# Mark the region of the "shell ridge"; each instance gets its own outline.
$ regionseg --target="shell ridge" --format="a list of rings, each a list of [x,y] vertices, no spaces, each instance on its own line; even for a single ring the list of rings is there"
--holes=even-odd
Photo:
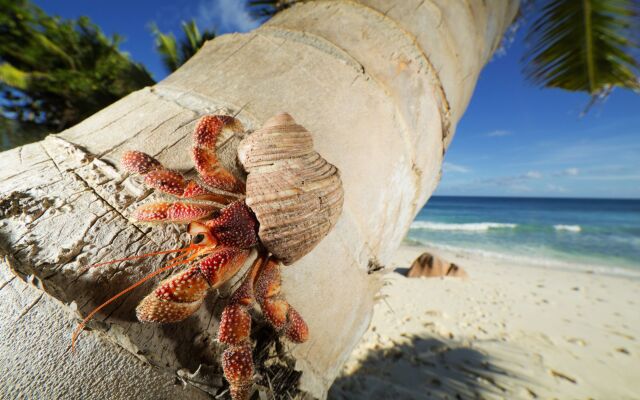
[[[324,159],[313,147],[313,135],[288,114],[283,113],[270,118],[258,129],[243,139],[238,148],[238,158],[248,174],[247,179],[245,202],[253,211],[260,224],[259,237],[264,246],[286,265],[291,264],[310,252],[334,227],[342,210],[344,199],[344,193],[338,168]]]

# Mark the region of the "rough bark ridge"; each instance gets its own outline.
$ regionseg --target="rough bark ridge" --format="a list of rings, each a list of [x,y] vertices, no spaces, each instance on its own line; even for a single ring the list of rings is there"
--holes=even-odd
[[[354,1],[314,1],[291,8],[252,33],[221,36],[208,44],[192,60],[158,85],[136,92],[63,133],[2,154],[0,162],[0,251],[4,257],[1,286],[0,364],[3,368],[0,395],[66,399],[82,392],[84,398],[128,398],[132,392],[112,390],[120,385],[140,386],[139,398],[198,397],[216,393],[222,385],[215,334],[224,300],[212,294],[198,314],[175,326],[136,323],[133,308],[154,283],[144,286],[102,313],[89,327],[149,364],[142,363],[121,349],[96,338],[95,333],[83,333],[75,358],[67,353],[72,327],[72,310],[82,315],[161,264],[161,258],[82,271],[83,265],[181,245],[183,225],[144,226],[131,223],[126,216],[141,202],[158,197],[118,170],[117,161],[125,149],[139,149],[155,156],[170,168],[191,171],[190,136],[196,120],[204,113],[236,113],[245,126],[254,128],[279,110],[285,110],[313,133],[317,151],[341,170],[345,191],[345,209],[335,229],[313,252],[283,272],[285,294],[310,325],[311,339],[303,345],[289,346],[278,341],[268,329],[258,326],[253,334],[259,345],[259,382],[266,387],[288,386],[289,393],[322,398],[369,323],[378,282],[368,269],[386,262],[403,237],[414,216],[438,184],[443,154],[465,109],[482,66],[488,61],[515,13],[518,3],[505,0],[469,1],[458,0]],[[234,164],[235,141],[221,149],[228,165]],[[171,387],[171,375],[202,389]]]

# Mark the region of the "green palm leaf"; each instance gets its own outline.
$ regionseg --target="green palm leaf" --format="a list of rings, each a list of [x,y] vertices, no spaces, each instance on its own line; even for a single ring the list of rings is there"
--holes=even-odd
[[[165,34],[160,31],[155,23],[151,23],[151,29],[152,33],[155,37],[156,43],[156,50],[160,55],[163,63],[169,71],[174,71],[181,65],[181,61],[175,36],[171,33]]]
[[[524,72],[527,78],[536,84],[573,91],[581,91],[589,93],[593,99],[608,94],[615,86],[633,89],[640,89],[640,82],[638,76],[640,65],[633,55],[640,49],[638,41],[639,13],[640,7],[637,0],[542,0],[539,14],[532,24],[526,37],[530,47],[524,58],[525,63]]]
[[[119,37],[108,38],[88,18],[64,19],[47,15],[29,0],[0,0],[0,104],[0,116],[23,126],[39,125],[49,130],[59,131],[78,122],[133,91],[154,83],[147,70],[141,65],[132,61],[126,54],[118,50]],[[0,142],[8,137],[0,128]]]
[[[185,38],[178,44],[175,36],[171,33],[165,34],[161,32],[155,23],[151,23],[151,30],[156,39],[156,49],[160,55],[165,66],[169,72],[175,71],[190,58],[203,46],[206,41],[214,38],[216,34],[212,31],[206,30],[201,34],[194,20],[187,22],[182,22],[182,28]]]
[[[193,20],[187,22],[182,22],[182,29],[185,36],[181,44],[182,58],[182,63],[186,62],[190,58],[209,40],[215,38],[215,32],[208,30],[206,30],[201,34],[195,21]]]

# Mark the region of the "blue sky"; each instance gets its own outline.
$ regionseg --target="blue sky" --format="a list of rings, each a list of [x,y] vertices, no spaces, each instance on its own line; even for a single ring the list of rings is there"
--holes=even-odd
[[[640,95],[630,91],[616,90],[605,103],[594,106],[585,117],[581,114],[589,100],[587,95],[534,87],[522,78],[520,59],[525,49],[522,29],[503,55],[494,57],[481,74],[473,97],[446,156],[442,181],[436,193],[442,195],[479,195],[557,197],[597,197],[640,198]],[[80,0],[36,0],[37,4],[49,13],[69,18],[87,15],[108,34],[118,33],[126,38],[121,48],[151,71],[156,80],[162,79],[166,73],[154,48],[148,25],[154,20],[161,30],[179,34],[180,21],[195,18],[201,28],[214,28],[219,33],[251,30],[260,24],[249,16],[242,0],[138,0],[130,1],[114,0],[107,2]]]

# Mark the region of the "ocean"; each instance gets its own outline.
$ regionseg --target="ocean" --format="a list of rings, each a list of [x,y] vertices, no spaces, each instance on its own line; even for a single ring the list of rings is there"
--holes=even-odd
[[[434,196],[418,214],[405,240],[408,244],[418,244],[451,250],[459,250],[557,268],[578,268],[597,272],[636,275],[640,274],[640,200],[533,198],[480,197],[464,197]]]

